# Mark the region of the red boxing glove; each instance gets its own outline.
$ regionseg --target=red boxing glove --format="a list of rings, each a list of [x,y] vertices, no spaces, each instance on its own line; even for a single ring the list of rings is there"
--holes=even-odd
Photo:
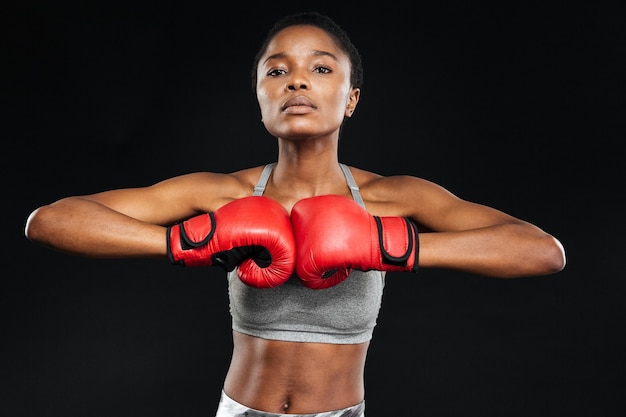
[[[295,242],[288,212],[285,208],[274,200],[261,196],[253,196],[234,200],[213,212],[193,217],[179,224],[169,227],[167,231],[168,256],[171,262],[183,266],[219,266],[230,272],[238,266],[238,276],[245,284],[258,288],[268,288],[277,286],[288,280],[294,271],[295,259]]]
[[[317,289],[332,287],[343,281],[353,269],[361,270],[406,271],[416,272],[418,268],[419,244],[417,226],[406,217],[386,217],[372,216],[353,200],[339,195],[326,195],[299,200],[292,208],[291,219],[296,241],[297,253],[296,271],[306,287]]]

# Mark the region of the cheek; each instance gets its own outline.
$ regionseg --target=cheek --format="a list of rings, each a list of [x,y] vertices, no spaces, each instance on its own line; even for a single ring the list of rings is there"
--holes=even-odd
[[[335,90],[332,102],[333,104],[333,112],[337,114],[342,120],[349,102],[349,94],[342,90]]]
[[[257,89],[257,102],[261,111],[262,116],[265,112],[266,114],[269,108],[268,103],[270,101],[268,96],[264,90],[261,90]]]

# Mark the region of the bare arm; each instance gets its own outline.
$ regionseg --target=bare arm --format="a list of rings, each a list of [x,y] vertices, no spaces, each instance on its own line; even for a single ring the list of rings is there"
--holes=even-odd
[[[424,233],[420,234],[420,265],[426,267],[435,267],[456,269],[492,277],[505,278],[546,275],[558,272],[565,267],[565,255],[563,247],[557,239],[528,223],[511,221],[462,231],[452,232]]]
[[[401,215],[410,217],[424,229],[419,235],[420,243],[419,266],[426,267],[455,269],[491,277],[508,278],[545,275],[558,272],[565,267],[565,253],[562,244],[553,236],[534,225],[493,208],[461,199],[434,183],[414,177],[400,176],[378,179],[372,189],[379,199],[390,203],[371,206],[385,215]]]
[[[148,187],[113,190],[89,195],[68,197],[38,208],[31,213],[27,220],[25,232],[27,238],[34,242],[60,251],[82,256],[103,258],[124,257],[166,257],[166,229],[168,225],[200,213],[215,210],[230,199],[237,197],[243,188],[231,175],[200,173],[173,178]]]
[[[141,221],[107,207],[90,196],[64,198],[52,204],[40,207],[29,216],[26,226],[26,236],[33,242],[71,254],[93,257],[164,257],[166,253],[166,227]]]

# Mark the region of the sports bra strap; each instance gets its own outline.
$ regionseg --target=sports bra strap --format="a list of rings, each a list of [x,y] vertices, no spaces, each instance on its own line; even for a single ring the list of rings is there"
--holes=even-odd
[[[276,163],[270,163],[272,164],[267,164],[264,168],[257,184],[254,188],[253,196],[261,196],[264,191],[272,170]]]
[[[348,167],[344,164],[340,163],[339,165],[343,171],[347,181],[347,183],[350,189],[354,200],[360,205],[365,208],[364,202],[360,194],[359,188],[354,179]]]

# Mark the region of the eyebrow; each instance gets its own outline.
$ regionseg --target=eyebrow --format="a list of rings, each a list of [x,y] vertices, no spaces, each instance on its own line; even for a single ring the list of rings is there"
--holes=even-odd
[[[312,56],[326,56],[330,57],[336,61],[338,61],[338,57],[333,54],[329,52],[320,50],[313,50],[311,53]],[[279,52],[281,53],[274,54],[267,57],[263,62],[263,64],[264,64],[271,60],[283,58],[287,56],[287,54],[283,52]]]

